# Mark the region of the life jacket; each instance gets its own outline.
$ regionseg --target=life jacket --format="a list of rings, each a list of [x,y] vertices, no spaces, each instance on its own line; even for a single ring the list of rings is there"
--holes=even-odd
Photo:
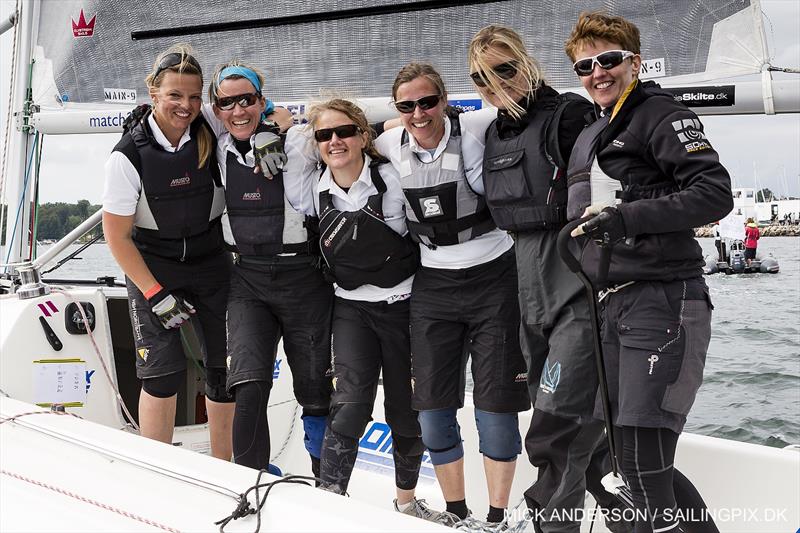
[[[233,152],[228,150],[225,163],[226,170],[225,199],[228,219],[234,242],[225,243],[230,250],[246,256],[261,256],[285,253],[312,254],[316,249],[316,220],[294,210],[285,195],[282,172],[270,179],[265,179],[261,173],[254,173],[252,167],[242,164]]]
[[[494,123],[487,131],[483,168],[486,199],[494,220],[501,229],[512,231],[558,230],[566,223],[567,193],[566,175],[567,162],[563,160],[558,142],[558,125],[562,114],[571,101],[584,99],[572,92],[542,99],[531,110],[528,124],[519,135],[506,139],[500,137],[498,129]]]
[[[137,205],[132,236],[135,244],[141,250],[169,257],[175,256],[184,259],[195,254],[206,255],[221,248],[221,229],[219,223],[224,207],[224,196],[213,142],[205,165],[198,169],[198,130],[206,122],[201,116],[194,120],[190,127],[190,140],[177,152],[166,151],[155,139],[146,119],[152,111],[148,110],[141,119],[130,127],[114,150],[123,153],[135,167],[140,177],[142,190]]]
[[[456,118],[451,118],[451,133],[443,153],[431,163],[422,163],[411,150],[407,131],[403,131],[401,139],[400,162],[400,180],[406,199],[407,226],[413,240],[432,248],[441,245],[453,245],[471,240],[496,228],[484,198],[471,189],[466,178],[461,153],[461,142],[460,121]]]
[[[600,136],[609,124],[610,117],[606,115],[585,128],[581,133],[575,143],[570,159],[567,172],[568,199],[567,206],[567,220],[574,220],[581,217],[585,209],[591,205],[613,206],[619,203],[621,197],[622,183],[618,180],[610,177],[602,171],[597,161],[596,153]]]
[[[326,275],[345,290],[353,290],[366,283],[387,289],[395,286],[415,273],[419,265],[419,247],[407,236],[401,236],[384,222],[383,207],[383,196],[386,191],[386,185],[379,172],[379,165],[385,162],[373,160],[370,165],[370,175],[377,192],[369,197],[365,206],[357,211],[341,211],[334,208],[332,196],[329,190],[321,191],[319,195],[320,217],[320,250],[326,265]]]

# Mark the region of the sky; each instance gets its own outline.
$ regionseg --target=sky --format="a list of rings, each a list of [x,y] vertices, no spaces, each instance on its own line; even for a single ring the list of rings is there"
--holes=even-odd
[[[735,187],[769,187],[775,194],[800,196],[800,114],[702,117],[707,137],[718,152],[721,160],[731,173]],[[85,198],[93,203],[101,203],[103,183],[103,165],[118,138],[119,134],[46,136],[41,169],[40,202],[75,202]],[[800,68],[800,2],[796,0],[762,0],[761,4],[765,17],[765,26],[772,64],[776,66]],[[13,30],[0,36],[0,141],[4,135],[8,102],[10,57]],[[0,16],[4,19],[13,11],[14,0],[0,0]],[[800,74],[775,73],[774,79],[789,79],[800,83]]]

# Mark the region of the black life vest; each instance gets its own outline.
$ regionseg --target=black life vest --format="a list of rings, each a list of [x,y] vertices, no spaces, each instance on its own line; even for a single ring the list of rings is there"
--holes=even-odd
[[[370,175],[377,192],[368,198],[366,205],[357,211],[348,212],[335,209],[330,191],[326,190],[319,193],[320,216],[320,248],[329,277],[343,289],[352,290],[366,284],[387,288],[392,288],[415,273],[419,265],[419,247],[407,236],[401,236],[384,222],[383,207],[383,196],[386,191],[386,186],[379,172],[380,161],[373,161],[370,165]]]
[[[562,114],[571,101],[585,100],[572,92],[545,98],[537,102],[529,112],[529,123],[519,135],[506,139],[500,137],[496,123],[492,124],[487,131],[483,168],[486,199],[497,227],[510,231],[559,230],[566,222],[567,186],[565,177],[567,162],[562,159],[558,141],[558,125]]]
[[[142,251],[165,257],[184,259],[209,255],[223,251],[220,218],[224,208],[224,198],[214,144],[210,147],[209,156],[204,166],[198,169],[198,130],[206,122],[200,115],[190,126],[190,140],[176,152],[166,151],[155,139],[147,121],[150,111],[146,111],[143,117],[126,132],[114,150],[123,153],[136,169],[140,177],[142,189],[136,210],[132,238],[137,247]]]
[[[234,241],[226,243],[229,249],[245,256],[262,256],[289,253],[306,254],[315,253],[316,246],[315,220],[294,210],[286,198],[282,172],[270,179],[265,179],[261,173],[255,174],[252,167],[240,163],[233,152],[228,151],[226,159],[226,178],[225,189],[226,211]]]
[[[441,245],[455,245],[475,238],[496,228],[483,196],[476,194],[470,187],[466,178],[461,151],[461,134],[459,118],[451,118],[451,133],[443,153],[431,163],[422,163],[411,150],[407,132],[403,131],[401,141],[400,181],[406,198],[407,226],[413,239],[431,248]]]
[[[599,204],[607,206],[615,205],[622,189],[622,185],[620,181],[608,176],[600,169],[596,155],[599,141],[602,134],[609,125],[610,117],[605,115],[583,130],[576,141],[569,162],[567,176],[569,198],[567,209],[568,220],[574,220],[581,217],[585,209],[591,205]]]

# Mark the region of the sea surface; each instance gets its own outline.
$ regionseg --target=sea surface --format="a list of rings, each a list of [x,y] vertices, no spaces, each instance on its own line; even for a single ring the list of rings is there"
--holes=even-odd
[[[689,432],[778,447],[800,443],[800,239],[795,237],[770,237],[759,241],[759,256],[773,255],[779,262],[781,270],[779,274],[717,275],[706,276],[714,306],[711,343],[709,349],[704,380],[686,427]],[[95,244],[79,254],[80,259],[71,260],[45,277],[93,279],[100,275],[114,275],[123,280],[122,274],[105,244]],[[706,255],[714,253],[713,239],[698,239]],[[78,249],[75,244],[66,253]]]

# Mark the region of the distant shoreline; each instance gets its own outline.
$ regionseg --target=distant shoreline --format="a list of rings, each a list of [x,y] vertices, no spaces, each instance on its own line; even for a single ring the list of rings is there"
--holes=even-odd
[[[787,225],[773,224],[759,227],[761,237],[790,236],[800,236],[800,225]],[[703,226],[705,227],[695,228],[695,237],[713,237],[714,233],[713,226]]]

